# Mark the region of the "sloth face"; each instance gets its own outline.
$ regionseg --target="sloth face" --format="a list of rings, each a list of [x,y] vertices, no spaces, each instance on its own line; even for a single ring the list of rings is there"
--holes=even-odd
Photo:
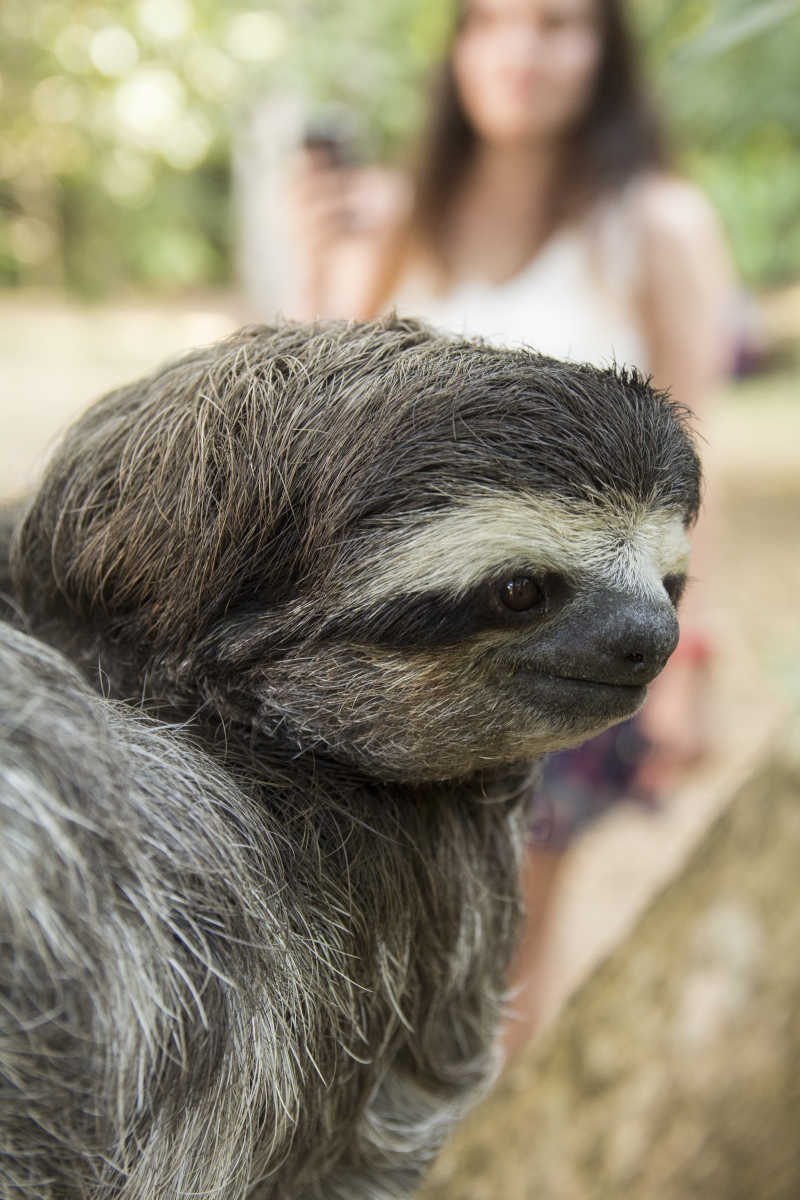
[[[142,698],[162,711],[208,719],[216,744],[280,742],[280,752],[318,751],[382,777],[417,780],[453,777],[576,743],[635,711],[676,642],[675,606],[686,570],[686,537],[699,505],[699,466],[681,411],[635,373],[577,365],[443,336],[414,321],[392,318],[376,323],[252,327],[104,398],[78,422],[62,444],[17,535],[13,552],[15,588],[31,628],[68,645],[95,679],[100,668],[116,696]]]
[[[417,780],[450,777],[572,745],[634,713],[678,641],[677,605],[685,582],[688,544],[681,513],[622,502],[593,506],[549,497],[486,493],[474,496],[436,518],[384,525],[371,544],[360,538],[358,556],[325,586],[326,612],[316,610],[315,589],[284,612],[285,630],[294,629],[293,643],[271,661],[254,663],[263,648],[241,636],[236,641],[240,670],[250,657],[248,690],[258,699],[258,719],[267,732],[276,722],[303,747],[316,746],[383,776]]]

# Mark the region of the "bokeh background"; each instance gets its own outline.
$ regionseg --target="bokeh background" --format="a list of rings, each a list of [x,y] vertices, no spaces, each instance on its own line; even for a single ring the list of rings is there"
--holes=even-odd
[[[123,286],[156,289],[227,284],[234,279],[236,232],[232,194],[232,146],[252,104],[269,91],[291,90],[303,94],[310,108],[338,101],[357,115],[364,153],[381,158],[402,156],[419,125],[428,68],[438,54],[451,16],[447,0],[275,0],[270,5],[203,0],[5,0],[0,11],[0,73],[4,126],[0,162],[0,283],[5,286],[63,286],[83,296],[104,296]],[[784,284],[800,276],[800,85],[798,74],[800,11],[795,0],[634,0],[632,7],[655,84],[682,150],[683,168],[706,188],[722,216],[743,281],[754,288]]]
[[[650,78],[674,132],[681,170],[703,186],[721,216],[741,281],[739,375],[728,385],[705,436],[718,463],[720,496],[715,577],[707,581],[721,654],[715,668],[716,748],[709,761],[658,817],[620,810],[581,841],[560,900],[546,1003],[549,1030],[443,1160],[430,1195],[454,1200],[610,1197],[795,1200],[800,1193],[800,974],[796,953],[800,908],[792,863],[799,855],[797,712],[800,694],[800,1],[788,0],[631,0]],[[404,164],[419,128],[429,71],[440,52],[452,15],[447,0],[114,0],[2,0],[0,21],[0,498],[24,496],[63,425],[93,398],[172,354],[270,313],[274,276],[283,266],[273,227],[275,190],[304,122],[331,115],[348,123],[361,161]]]

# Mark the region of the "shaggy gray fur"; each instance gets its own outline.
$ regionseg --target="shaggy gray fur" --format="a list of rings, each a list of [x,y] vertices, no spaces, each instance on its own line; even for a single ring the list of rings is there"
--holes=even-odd
[[[127,1200],[172,1200],[178,1196],[383,1197],[404,1195],[492,1063],[483,1030],[494,1018],[514,913],[513,869],[507,835],[499,839],[494,806],[465,804],[384,814],[382,836],[335,806],[320,820],[325,795],[312,787],[283,821],[254,802],[183,736],[92,694],[62,657],[37,641],[0,624],[0,867],[3,883],[0,929],[4,965],[0,993],[0,1191],[3,1200],[123,1197]],[[439,836],[439,861],[408,871],[433,827]],[[506,895],[488,897],[483,876],[487,862],[508,881]],[[457,888],[440,887],[439,874],[459,879]]]
[[[54,1181],[13,1192],[13,1200],[65,1197],[384,1200],[409,1196],[451,1125],[485,1088],[497,1064],[496,1035],[519,910],[517,884],[529,756],[603,728],[642,700],[631,673],[599,688],[574,679],[603,594],[583,561],[558,578],[527,561],[507,566],[540,579],[542,604],[523,614],[500,603],[502,579],[488,578],[467,594],[457,586],[397,590],[391,569],[405,538],[434,538],[438,519],[472,497],[547,496],[565,515],[649,511],[690,523],[698,509],[699,468],[679,411],[638,378],[440,337],[413,321],[252,328],[102,399],[66,436],[14,540],[14,598],[31,630],[60,647],[111,695],[190,726],[181,737],[142,723],[88,694],[49,657],[26,667],[35,712],[13,725],[11,745],[27,747],[19,799],[46,791],[28,822],[27,857],[12,915],[34,1009],[22,1008],[10,1034],[16,1057],[0,1062],[19,1099],[18,1136],[2,1153],[18,1179],[27,1159]],[[570,645],[570,677],[535,671],[537,646],[548,639]],[[58,763],[46,735],[48,694],[64,707]],[[667,580],[651,612],[674,615]],[[54,1091],[64,1061],[79,1081]],[[210,753],[218,767],[186,744],[187,737]]]

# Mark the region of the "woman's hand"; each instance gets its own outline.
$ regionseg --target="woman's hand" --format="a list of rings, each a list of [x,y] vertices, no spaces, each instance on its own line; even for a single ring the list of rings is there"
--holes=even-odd
[[[322,150],[300,150],[291,166],[289,186],[290,231],[294,242],[297,268],[296,295],[290,306],[292,315],[302,318],[327,317],[357,318],[364,316],[388,240],[407,215],[410,197],[408,181],[400,173],[381,167],[352,167],[333,164],[329,155]]]
[[[353,169],[333,164],[329,155],[322,151],[302,149],[298,152],[289,172],[289,229],[295,250],[297,297],[292,315],[305,316],[328,315],[330,284],[337,252],[353,227],[352,192]]]

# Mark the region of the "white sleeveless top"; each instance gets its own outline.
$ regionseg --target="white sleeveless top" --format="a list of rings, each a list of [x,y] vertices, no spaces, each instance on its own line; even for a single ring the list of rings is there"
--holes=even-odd
[[[514,277],[497,285],[479,279],[461,281],[446,294],[436,296],[413,274],[403,280],[392,302],[401,314],[420,316],[442,330],[466,336],[480,336],[500,346],[526,346],[553,357],[602,365],[629,365],[648,370],[648,353],[644,332],[635,311],[636,255],[624,198],[618,197],[615,203],[607,203],[582,222],[557,231],[530,262]]]

